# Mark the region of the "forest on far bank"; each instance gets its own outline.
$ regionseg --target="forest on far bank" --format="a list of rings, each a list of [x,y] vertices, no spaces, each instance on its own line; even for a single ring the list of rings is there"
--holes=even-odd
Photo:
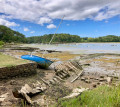
[[[77,35],[73,35],[61,33],[62,34],[56,34],[52,42],[53,43],[73,43],[88,42],[120,42],[120,36],[110,35],[99,37],[95,38],[89,37],[81,37]],[[46,35],[40,36],[36,36],[28,37],[27,40],[28,43],[49,43],[49,42],[51,39],[53,35],[54,34],[48,34]]]
[[[10,42],[19,43],[49,43],[49,42],[51,39],[53,35],[54,34],[47,34],[40,36],[25,37],[25,35],[21,33],[20,33],[17,31],[15,31],[5,26],[1,25],[0,26],[0,45],[4,44],[5,43],[12,43]],[[91,37],[81,37],[77,35],[73,35],[64,33],[59,33],[61,34],[55,34],[54,38],[53,39],[52,43],[73,43],[88,42],[120,42],[120,36],[110,35],[93,38]]]

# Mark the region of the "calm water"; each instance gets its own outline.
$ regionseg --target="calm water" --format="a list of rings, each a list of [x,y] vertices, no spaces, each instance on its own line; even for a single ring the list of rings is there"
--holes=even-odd
[[[72,53],[78,54],[85,53],[87,54],[92,53],[120,53],[120,43],[77,43],[75,44],[64,44],[52,45],[48,45],[34,44],[27,44],[27,46],[37,47],[41,49],[53,50],[62,51],[68,51]]]

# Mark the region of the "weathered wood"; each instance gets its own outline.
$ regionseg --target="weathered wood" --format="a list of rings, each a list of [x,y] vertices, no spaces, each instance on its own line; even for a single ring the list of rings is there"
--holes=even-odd
[[[46,85],[50,86],[49,83],[48,84],[45,80],[41,78],[41,79]]]
[[[63,72],[70,71],[71,72],[72,71],[76,73],[77,74],[81,69],[82,71],[82,67],[78,62],[74,61],[68,61],[70,62],[65,62],[56,66],[55,68],[56,70],[55,69],[56,72],[63,71]]]
[[[81,71],[78,75],[78,76],[74,78],[71,82],[73,82],[77,80],[83,73],[83,71]]]

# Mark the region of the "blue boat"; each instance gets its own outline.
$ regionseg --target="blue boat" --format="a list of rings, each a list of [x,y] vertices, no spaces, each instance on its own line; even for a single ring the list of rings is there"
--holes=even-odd
[[[36,62],[42,67],[46,68],[50,66],[50,65],[54,62],[47,59],[36,56],[32,55],[22,55],[21,58],[24,59]]]

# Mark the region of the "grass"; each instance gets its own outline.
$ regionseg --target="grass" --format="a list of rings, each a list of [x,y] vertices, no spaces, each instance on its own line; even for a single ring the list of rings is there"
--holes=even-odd
[[[79,96],[76,98],[71,99],[64,101],[60,100],[57,105],[54,106],[57,107],[120,107],[120,85],[116,87],[114,86],[108,87],[110,86],[100,86],[97,88],[93,90],[91,90],[84,92]]]
[[[6,67],[13,66],[25,63],[26,63],[30,61],[19,59],[17,59],[13,57],[6,55],[5,55],[1,53],[0,54],[0,67]]]
[[[2,48],[2,45],[0,45],[0,48]]]

